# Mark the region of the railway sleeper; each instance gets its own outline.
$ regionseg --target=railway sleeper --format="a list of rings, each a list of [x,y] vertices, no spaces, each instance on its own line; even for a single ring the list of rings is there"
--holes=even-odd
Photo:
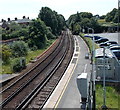
[[[44,95],[41,95],[39,99],[44,98],[44,99],[48,96]]]
[[[40,102],[41,100],[42,104],[44,100],[45,102],[46,98],[47,97],[42,98],[41,96],[39,99]]]
[[[41,95],[49,95],[49,92],[41,92]]]

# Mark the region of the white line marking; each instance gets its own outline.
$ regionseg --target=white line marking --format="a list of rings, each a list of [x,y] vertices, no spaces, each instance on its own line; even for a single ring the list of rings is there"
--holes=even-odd
[[[84,73],[85,73],[87,68],[87,64],[85,64]]]

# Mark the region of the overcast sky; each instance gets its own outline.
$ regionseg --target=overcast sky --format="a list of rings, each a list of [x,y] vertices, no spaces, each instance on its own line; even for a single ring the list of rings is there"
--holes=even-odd
[[[67,19],[72,14],[74,14],[78,12],[89,12],[93,13],[93,15],[99,14],[100,15],[104,15],[108,12],[110,12],[113,8],[117,8],[117,4],[118,0],[0,0],[0,19],[7,19],[8,17],[12,19],[16,18],[14,17],[21,18],[22,18],[22,16],[30,17],[30,19],[37,18],[37,17],[39,13],[39,9],[40,11],[41,7],[45,7],[46,6],[54,10],[60,14],[61,14]]]

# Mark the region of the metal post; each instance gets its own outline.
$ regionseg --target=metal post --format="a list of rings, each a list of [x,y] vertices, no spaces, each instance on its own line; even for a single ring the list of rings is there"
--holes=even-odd
[[[103,64],[104,62],[103,66],[104,70],[103,68],[103,102],[102,109],[106,109],[107,108],[106,103],[106,93],[105,80],[105,75],[106,77],[105,73],[106,75],[105,69],[106,71],[106,66],[105,62],[106,64],[105,51],[105,46],[103,49]]]
[[[94,29],[90,28],[88,28],[88,33],[90,29],[91,31],[92,29],[92,75],[91,73],[92,77],[92,91],[93,101],[93,105],[92,106],[93,110],[97,109],[96,108],[96,104],[95,93],[95,77],[94,68],[94,64],[95,52],[94,39]]]
[[[118,35],[118,43],[120,43],[120,37],[119,28],[120,22],[119,24],[120,20],[120,0],[118,0],[118,31],[117,29]]]
[[[118,29],[117,27],[118,30],[117,30],[119,34],[119,22],[120,18],[119,19],[120,14],[119,16],[120,11],[119,13],[120,9],[119,11],[120,5],[120,0],[118,0]]]

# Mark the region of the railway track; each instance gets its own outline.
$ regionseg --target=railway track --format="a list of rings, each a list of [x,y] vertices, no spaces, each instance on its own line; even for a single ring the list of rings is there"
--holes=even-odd
[[[51,94],[57,84],[62,76],[68,65],[70,61],[72,55],[73,49],[73,45],[72,41],[73,41],[71,36],[68,32],[64,32],[64,34],[61,38],[60,42],[59,43],[54,50],[49,53],[49,55],[43,58],[42,59],[40,63],[33,69],[26,73],[28,75],[23,75],[18,79],[20,80],[16,80],[15,83],[11,83],[5,90],[4,88],[2,92],[1,90],[2,97],[3,99],[1,104],[2,108],[12,108],[20,110],[22,108],[42,108],[45,103]],[[39,98],[39,102],[38,100]]]

